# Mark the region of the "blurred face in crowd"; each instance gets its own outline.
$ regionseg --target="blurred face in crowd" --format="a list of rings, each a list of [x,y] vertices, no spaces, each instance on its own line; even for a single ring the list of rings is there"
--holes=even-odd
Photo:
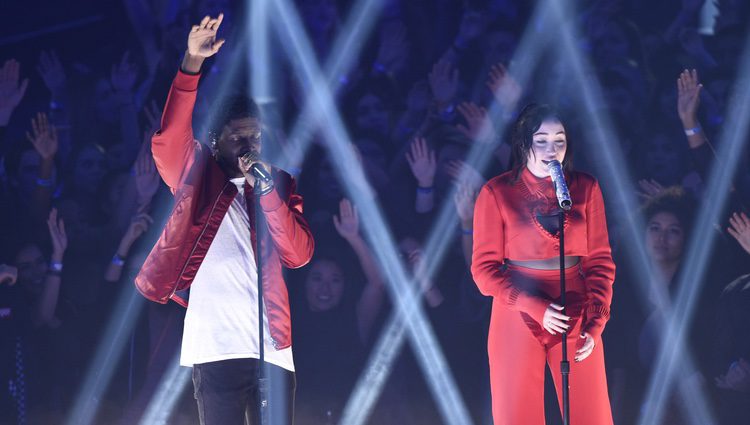
[[[218,141],[217,146],[216,156],[219,163],[227,174],[233,178],[244,176],[238,166],[238,158],[249,152],[253,152],[259,156],[261,153],[261,123],[259,119],[254,117],[231,119],[224,127]]]
[[[94,145],[88,145],[79,152],[74,164],[74,172],[73,176],[76,189],[87,194],[96,194],[99,187],[106,172],[106,159],[105,154],[101,149]]]
[[[685,235],[682,225],[676,216],[669,212],[660,212],[653,215],[647,224],[646,235],[646,245],[649,255],[658,263],[667,263],[679,261],[682,255]]]
[[[537,177],[549,177],[548,164],[551,160],[556,160],[562,163],[565,157],[567,146],[567,142],[565,130],[562,124],[557,120],[545,120],[540,126],[538,130],[532,135],[532,143],[527,158],[526,167]]]
[[[313,262],[305,282],[306,297],[310,310],[314,312],[323,312],[335,308],[341,301],[344,290],[344,275],[338,264],[330,260],[325,259]]]
[[[35,293],[41,292],[43,283],[47,269],[47,261],[39,247],[34,244],[28,244],[19,251],[16,257],[15,261],[18,272],[18,282],[27,289]]]
[[[382,135],[388,135],[390,127],[389,115],[381,99],[373,94],[369,93],[363,96],[357,103],[356,109],[357,119],[357,127],[362,130],[367,130],[375,132]]]

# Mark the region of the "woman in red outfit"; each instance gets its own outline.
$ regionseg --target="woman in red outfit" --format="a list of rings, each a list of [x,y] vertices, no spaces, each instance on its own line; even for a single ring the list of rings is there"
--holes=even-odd
[[[609,315],[615,269],[611,254],[602,195],[597,181],[589,175],[571,170],[571,146],[559,115],[549,106],[532,104],[523,109],[514,127],[512,138],[515,165],[512,170],[490,180],[482,189],[476,201],[474,217],[474,238],[471,270],[476,284],[483,294],[494,297],[488,343],[494,424],[544,425],[544,379],[546,362],[553,373],[559,401],[561,394],[561,332],[568,330],[568,344],[574,354],[570,375],[570,423],[577,425],[602,425],[613,424],[607,390],[601,334]],[[566,314],[562,314],[560,305],[559,266],[558,204],[546,164],[553,159],[562,162],[573,205],[564,218],[565,238]]]

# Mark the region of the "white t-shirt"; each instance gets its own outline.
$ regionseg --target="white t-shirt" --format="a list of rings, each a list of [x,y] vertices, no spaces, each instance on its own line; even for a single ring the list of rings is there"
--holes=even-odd
[[[258,317],[257,270],[252,243],[249,220],[243,188],[244,177],[230,180],[237,186],[239,192],[232,202],[198,271],[191,286],[188,306],[185,320],[180,365],[191,367],[195,364],[241,358],[259,358],[258,333]],[[264,307],[263,319],[264,325],[264,361],[294,372],[294,367],[291,347],[279,351],[274,348]]]

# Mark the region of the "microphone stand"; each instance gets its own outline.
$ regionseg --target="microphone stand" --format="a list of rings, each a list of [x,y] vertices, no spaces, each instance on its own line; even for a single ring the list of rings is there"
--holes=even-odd
[[[258,409],[260,421],[260,425],[268,424],[268,378],[266,374],[264,355],[264,319],[263,286],[263,278],[262,274],[263,264],[261,246],[261,242],[265,228],[265,218],[262,211],[260,201],[260,181],[256,176],[256,181],[253,190],[254,192],[256,241],[254,249],[256,254],[257,276],[258,310],[258,318],[259,352],[258,375]]]
[[[570,411],[569,384],[570,364],[568,360],[567,345],[567,339],[568,333],[566,329],[562,334],[562,358],[560,363],[560,367],[562,378],[562,401],[563,425],[570,425]],[[559,240],[560,280],[561,297],[560,302],[563,307],[562,313],[567,315],[566,304],[565,258],[564,257],[564,224],[565,210],[560,207],[559,214]]]

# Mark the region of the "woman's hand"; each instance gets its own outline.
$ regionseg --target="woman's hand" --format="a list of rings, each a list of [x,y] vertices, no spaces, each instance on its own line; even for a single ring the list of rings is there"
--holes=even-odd
[[[576,352],[574,359],[576,362],[580,362],[587,358],[593,351],[595,346],[595,342],[594,337],[587,333],[582,331],[580,338],[584,340],[583,345]]]
[[[456,108],[468,125],[458,124],[456,128],[463,134],[472,141],[483,143],[490,143],[496,139],[496,133],[491,121],[487,119],[487,113],[486,109],[477,105],[472,102],[463,102]]]
[[[339,235],[344,239],[348,241],[359,238],[359,222],[357,210],[347,198],[340,200],[339,211],[339,215],[334,215],[333,218],[334,225]]]
[[[735,238],[744,250],[750,255],[750,220],[744,212],[738,213],[733,213],[729,220],[731,226],[727,228],[728,233]]]
[[[550,303],[545,312],[542,321],[542,325],[550,334],[555,335],[558,333],[562,333],[568,330],[570,326],[567,323],[571,318],[561,313],[564,307],[554,303]]]
[[[48,160],[53,159],[58,149],[58,139],[56,129],[54,125],[49,124],[47,114],[39,112],[35,118],[32,118],[32,129],[33,133],[26,132],[26,137],[43,160]]]
[[[523,93],[523,89],[516,79],[511,76],[502,63],[491,66],[486,84],[489,89],[492,93],[496,100],[506,112],[510,112],[514,110]]]
[[[406,158],[412,172],[420,187],[428,188],[433,186],[437,163],[435,151],[429,148],[425,139],[420,137],[416,137],[411,146],[411,152],[406,151]]]
[[[692,71],[684,70],[680,75],[677,81],[678,94],[677,107],[678,114],[685,128],[693,128],[697,126],[697,112],[700,102],[700,94],[703,86],[699,83],[697,71],[694,68]]]
[[[47,221],[50,237],[52,244],[52,251],[51,260],[57,262],[62,262],[64,254],[67,248],[68,240],[63,219],[58,217],[58,211],[54,207],[50,212],[49,217]]]

